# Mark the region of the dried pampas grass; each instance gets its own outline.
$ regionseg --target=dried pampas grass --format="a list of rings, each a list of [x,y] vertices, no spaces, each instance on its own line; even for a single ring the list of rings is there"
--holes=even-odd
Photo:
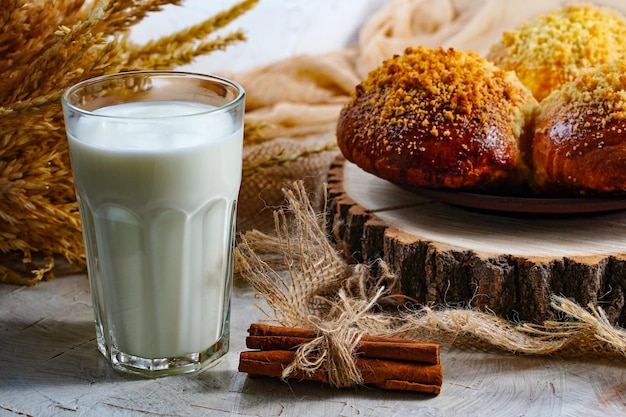
[[[37,1],[15,0],[4,4],[0,11],[0,198],[0,282],[32,285],[52,274],[55,256],[61,256],[74,265],[84,266],[83,244],[71,173],[60,100],[63,90],[79,81],[96,76],[129,70],[148,69],[170,69],[190,62],[197,56],[221,49],[244,39],[243,31],[235,31],[222,36],[209,36],[252,8],[259,0],[243,0],[232,7],[180,32],[140,45],[129,42],[129,29],[151,13],[160,11],[165,5],[180,5],[181,0],[75,0]],[[41,265],[34,262],[35,254],[45,259]]]

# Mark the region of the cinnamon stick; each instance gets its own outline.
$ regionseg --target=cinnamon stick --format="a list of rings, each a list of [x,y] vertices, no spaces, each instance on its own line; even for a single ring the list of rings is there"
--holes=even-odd
[[[381,388],[439,394],[443,380],[443,369],[440,363],[439,346],[435,344],[409,341],[398,338],[391,338],[363,335],[356,349],[355,365],[360,370],[364,384]],[[317,335],[315,331],[308,329],[252,324],[246,342],[248,348],[261,350],[241,352],[239,370],[253,376],[282,377],[283,370],[295,360],[295,349],[300,345],[314,339]],[[289,379],[306,380],[328,383],[327,375],[322,371],[307,372],[296,370],[289,375]]]
[[[251,335],[265,336],[284,335],[294,336],[308,338],[310,339],[318,336],[315,330],[302,328],[267,325],[259,323],[254,323],[250,325],[248,332]],[[411,341],[407,341],[406,339],[386,337],[366,335],[363,335],[362,340],[380,340],[404,343],[416,343]]]
[[[434,364],[440,364],[440,354],[439,345],[431,343],[409,341],[405,339],[363,335],[360,340],[355,353],[363,357]],[[252,324],[248,331],[250,335],[246,340],[246,346],[251,349],[270,350],[290,350],[318,336],[313,330],[300,328],[292,328],[259,324]]]
[[[355,365],[361,370],[364,384],[385,389],[401,390],[435,394],[439,394],[443,380],[443,370],[441,365],[417,365],[412,363],[366,358],[355,358]],[[240,356],[239,371],[247,373],[252,377],[266,376],[271,377],[282,377],[282,371],[295,359],[295,352],[280,350],[272,351],[255,351],[241,352]],[[321,371],[309,372],[304,372],[300,370],[296,370],[289,375],[290,379],[329,383],[325,373]]]

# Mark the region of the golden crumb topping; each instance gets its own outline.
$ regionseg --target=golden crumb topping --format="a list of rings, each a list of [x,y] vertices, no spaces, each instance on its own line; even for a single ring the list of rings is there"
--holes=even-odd
[[[507,73],[473,52],[463,52],[452,49],[418,47],[406,49],[404,55],[396,55],[371,72],[355,91],[352,104],[364,98],[368,101],[366,107],[376,109],[371,115],[374,119],[370,125],[379,129],[378,135],[386,136],[380,129],[387,130],[391,133],[418,129],[426,136],[442,137],[451,136],[450,128],[471,118],[475,123],[477,139],[486,139],[494,125],[523,126],[523,110],[519,108],[528,104],[531,95],[512,73]],[[512,139],[516,139],[521,132],[512,132]]]
[[[626,54],[626,19],[622,14],[610,8],[587,4],[573,4],[536,18],[523,24],[514,31],[504,33],[501,42],[491,48],[488,58],[504,69],[515,71],[522,82],[527,85],[538,99],[544,98],[552,90],[573,79],[579,70],[610,62]]]
[[[545,99],[544,107],[550,111],[543,112],[550,117],[555,114],[574,127],[574,135],[579,131],[597,131],[595,135],[587,133],[590,137],[600,140],[602,136],[601,132],[609,126],[615,127],[615,122],[626,120],[626,58],[614,62],[602,65],[596,68],[581,72],[574,81],[564,84],[560,89],[553,92]]]
[[[626,107],[626,57],[624,59],[605,64],[595,69],[583,72],[572,82],[566,84],[558,91],[553,94],[557,95],[561,95],[565,102],[577,107],[602,104],[606,105],[608,111],[605,115],[608,117],[621,119],[625,117]]]

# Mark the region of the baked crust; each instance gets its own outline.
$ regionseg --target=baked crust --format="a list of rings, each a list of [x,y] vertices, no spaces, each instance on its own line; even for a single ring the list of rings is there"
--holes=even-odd
[[[626,191],[626,60],[620,60],[580,74],[577,79],[564,85],[560,89],[555,91],[542,102],[540,112],[537,117],[533,145],[533,164],[534,176],[533,187],[538,193],[567,194],[580,194],[622,192]]]
[[[462,52],[451,49],[418,47],[406,49],[405,53],[387,60],[356,87],[351,100],[341,111],[337,127],[337,138],[339,147],[345,157],[366,171],[395,183],[421,187],[490,191],[523,184],[527,174],[525,155],[529,151],[531,119],[538,104],[528,89],[523,86],[513,73],[504,71],[473,52]]]

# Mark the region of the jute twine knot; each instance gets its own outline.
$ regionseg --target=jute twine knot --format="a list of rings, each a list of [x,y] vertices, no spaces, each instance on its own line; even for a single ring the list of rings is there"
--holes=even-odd
[[[334,304],[335,309],[341,311],[333,320],[325,320],[317,316],[309,316],[308,324],[317,332],[318,336],[310,341],[299,346],[296,352],[293,362],[283,370],[282,377],[286,379],[295,371],[299,370],[307,373],[322,372],[326,375],[329,385],[340,388],[363,384],[363,377],[355,362],[356,348],[365,332],[357,327],[358,322],[370,311],[384,292],[385,288],[380,288],[369,301],[360,303],[350,299],[343,290],[339,290],[338,299]]]

